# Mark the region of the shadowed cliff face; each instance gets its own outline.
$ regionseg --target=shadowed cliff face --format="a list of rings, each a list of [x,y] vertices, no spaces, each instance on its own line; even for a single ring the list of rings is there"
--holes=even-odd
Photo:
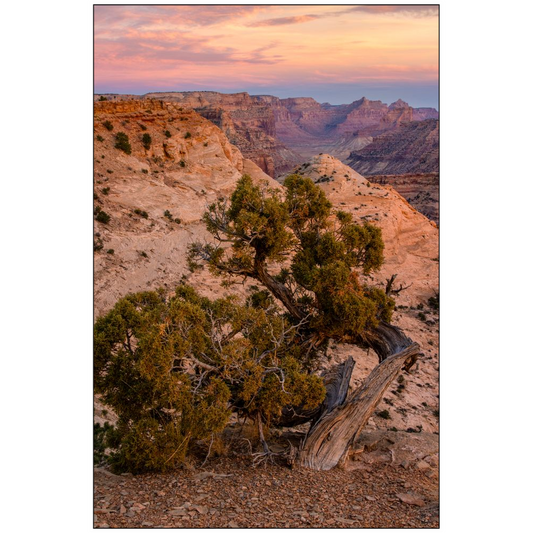
[[[438,172],[439,168],[439,120],[429,119],[419,122],[402,123],[399,128],[382,134],[374,138],[371,143],[358,150],[354,150],[349,156],[347,160],[348,165],[366,176],[387,174],[391,175]]]

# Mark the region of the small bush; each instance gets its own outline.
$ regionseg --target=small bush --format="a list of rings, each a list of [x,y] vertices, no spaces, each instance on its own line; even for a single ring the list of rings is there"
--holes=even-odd
[[[418,313],[418,317],[421,321],[425,322],[427,318],[425,313],[424,312],[420,312]]]
[[[182,168],[185,167],[186,164],[184,160],[182,158],[179,163]]]
[[[142,257],[147,258],[148,258],[148,254],[147,256],[146,252],[142,251],[141,250],[140,254]]]
[[[437,292],[437,295],[429,298],[428,300],[428,304],[430,308],[436,311],[439,311],[439,295]]]
[[[105,453],[106,447],[106,435],[111,427],[109,422],[105,422],[103,427],[98,423],[94,423],[93,430],[93,460],[95,467],[105,462],[106,457]]]
[[[181,224],[182,220],[181,222],[181,219],[176,217],[174,220],[175,223],[180,224]]]
[[[114,253],[114,249],[108,249],[107,252],[107,254],[113,255]]]
[[[103,124],[103,125],[107,130],[112,131],[114,127],[113,128],[113,124],[108,120],[106,120]]]
[[[101,135],[97,135],[96,138],[97,141],[102,142],[104,141],[104,139]]]
[[[110,190],[110,188],[108,187],[104,188],[103,188],[101,192],[102,192],[103,195],[107,196]]]
[[[165,210],[164,215],[164,217],[168,218],[170,220],[174,219],[173,218],[173,217],[169,210]]]
[[[93,249],[95,252],[103,249],[103,244],[102,240],[98,237],[93,242]]]
[[[146,211],[136,208],[134,211],[134,213],[146,219],[148,218],[148,213]]]
[[[149,134],[145,133],[142,138],[142,143],[145,149],[148,150],[149,150],[151,146],[152,140],[151,136]]]
[[[139,124],[140,127],[142,131],[146,131],[147,129],[147,127],[143,124]]]
[[[383,410],[377,413],[377,414],[380,418],[387,419],[391,419],[391,418],[390,414],[388,410]]]
[[[100,96],[99,101],[107,101],[108,99],[106,97],[102,96]]]
[[[108,172],[106,173],[113,174],[113,170],[108,169],[107,171]]]
[[[118,132],[115,137],[115,148],[119,149],[123,151],[127,154],[131,154],[131,144],[130,146],[128,135],[123,132]]]
[[[171,134],[169,130],[166,130],[164,133],[164,135],[168,138],[172,137],[171,136]]]
[[[148,174],[148,170],[143,168],[141,171],[143,174]]]
[[[96,220],[102,223],[107,224],[110,220],[111,216],[104,211],[100,209],[99,209],[96,215]]]
[[[184,137],[186,139],[188,139],[192,137],[192,134],[189,132],[187,132]]]

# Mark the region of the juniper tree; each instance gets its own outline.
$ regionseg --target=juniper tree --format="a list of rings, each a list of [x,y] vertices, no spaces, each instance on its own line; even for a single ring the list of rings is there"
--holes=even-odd
[[[329,469],[343,459],[350,444],[361,430],[389,384],[403,367],[407,369],[415,362],[419,347],[405,336],[402,331],[390,324],[394,302],[383,290],[368,283],[368,276],[382,267],[384,246],[380,229],[368,223],[358,224],[348,212],[334,209],[322,190],[309,179],[295,174],[285,180],[283,190],[254,184],[249,176],[242,176],[229,201],[221,197],[208,207],[203,219],[215,243],[194,243],[190,246],[189,257],[191,269],[207,263],[211,272],[231,278],[255,279],[280,304],[296,331],[294,341],[298,347],[301,364],[308,365],[331,340],[373,348],[379,357],[380,363],[359,392],[363,397],[347,396],[347,383],[354,365],[347,360],[331,380],[329,399],[317,419],[315,411],[310,415],[313,425],[300,454],[300,461],[305,465],[320,469]],[[295,403],[290,411],[300,422],[304,417],[304,409]],[[291,416],[286,416],[279,421],[288,424]]]
[[[235,411],[256,419],[262,434],[262,423],[279,416],[286,405],[302,405],[307,409],[315,408],[324,400],[325,390],[322,380],[303,369],[299,345],[293,342],[297,329],[286,324],[273,305],[241,305],[230,297],[212,301],[199,295],[190,287],[181,284],[170,298],[161,291],[134,294],[121,299],[109,313],[97,320],[95,327],[95,389],[118,416],[116,428],[108,428],[105,443],[111,450],[110,463],[119,471],[164,471],[174,467],[186,456],[191,445],[199,439],[209,438],[223,429],[231,412]]]

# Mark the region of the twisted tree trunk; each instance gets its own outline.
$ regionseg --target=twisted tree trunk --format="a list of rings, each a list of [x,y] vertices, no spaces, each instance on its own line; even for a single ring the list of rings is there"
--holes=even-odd
[[[364,340],[376,350],[381,361],[366,379],[362,386],[351,394],[346,400],[330,409],[324,409],[322,415],[311,428],[300,448],[296,463],[315,470],[328,470],[344,462],[347,452],[364,427],[377,406],[386,390],[403,368],[407,370],[413,365],[419,355],[419,345],[411,341],[399,328],[384,323]]]

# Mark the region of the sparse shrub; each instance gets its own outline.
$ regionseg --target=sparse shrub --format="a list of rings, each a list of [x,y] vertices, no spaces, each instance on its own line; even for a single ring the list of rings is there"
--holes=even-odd
[[[207,147],[208,146],[208,142],[204,142],[204,145],[202,146]]]
[[[186,139],[188,139],[192,137],[192,134],[189,132],[187,132],[184,137]]]
[[[141,251],[140,254],[143,258],[148,258],[148,256],[146,252],[145,251]]]
[[[93,242],[93,249],[95,252],[103,249],[103,240],[102,242],[101,238],[97,237]]]
[[[100,96],[99,101],[107,101],[108,99],[106,97],[102,96]]]
[[[114,173],[114,171],[109,169],[107,169],[107,173],[112,174]]]
[[[141,172],[144,174],[148,174],[148,170],[143,168],[142,170],[141,168]]]
[[[142,131],[146,131],[147,129],[147,128],[144,124],[140,123],[139,124],[139,125]]]
[[[151,146],[152,140],[151,136],[147,133],[144,133],[142,137],[142,143],[145,149],[148,150],[149,150]]]
[[[432,411],[433,415],[437,418],[439,418],[440,415],[439,410],[440,409],[436,409]]]
[[[424,312],[420,312],[418,313],[418,317],[421,321],[425,322],[427,319],[426,314]]]
[[[110,220],[111,218],[109,214],[108,214],[104,211],[100,209],[99,209],[97,213],[96,214],[96,220],[102,223],[107,224]]]
[[[104,141],[104,139],[101,135],[97,135],[96,138],[97,141],[102,142]]]
[[[99,198],[96,192],[94,192],[93,195],[93,199],[95,200],[99,200]]]
[[[171,136],[171,134],[169,130],[165,130],[164,135],[168,138],[172,137]]]
[[[430,308],[436,311],[439,311],[439,293],[437,293],[436,296],[433,296],[428,299],[428,304]]]
[[[103,121],[103,125],[107,130],[112,131],[114,127],[112,123],[108,120],[107,119],[104,123]]]
[[[109,194],[110,188],[108,187],[101,189],[102,194],[106,196]]]
[[[105,452],[106,448],[105,440],[105,436],[111,427],[110,422],[105,422],[103,427],[98,423],[94,423],[93,428],[93,462],[95,466],[102,464],[106,458]]]
[[[418,304],[416,308],[419,310],[423,310],[424,308],[423,304],[421,303],[419,304]]]
[[[148,213],[145,211],[138,208],[137,207],[134,211],[134,213],[146,219],[148,218]]]
[[[380,418],[387,419],[391,419],[391,418],[390,414],[388,410],[383,410],[377,413],[377,414]]]
[[[119,149],[123,151],[127,154],[131,154],[131,144],[130,146],[128,135],[123,132],[118,132],[115,137],[115,148]]]
[[[186,164],[184,160],[182,158],[179,163],[182,168],[185,167]]]
[[[176,217],[174,220],[175,223],[180,224],[182,223],[180,222],[182,222],[180,218]]]
[[[114,249],[108,249],[107,252],[107,254],[114,255]]]
[[[169,210],[165,210],[164,215],[164,217],[168,218],[171,222],[173,219],[173,217]]]

